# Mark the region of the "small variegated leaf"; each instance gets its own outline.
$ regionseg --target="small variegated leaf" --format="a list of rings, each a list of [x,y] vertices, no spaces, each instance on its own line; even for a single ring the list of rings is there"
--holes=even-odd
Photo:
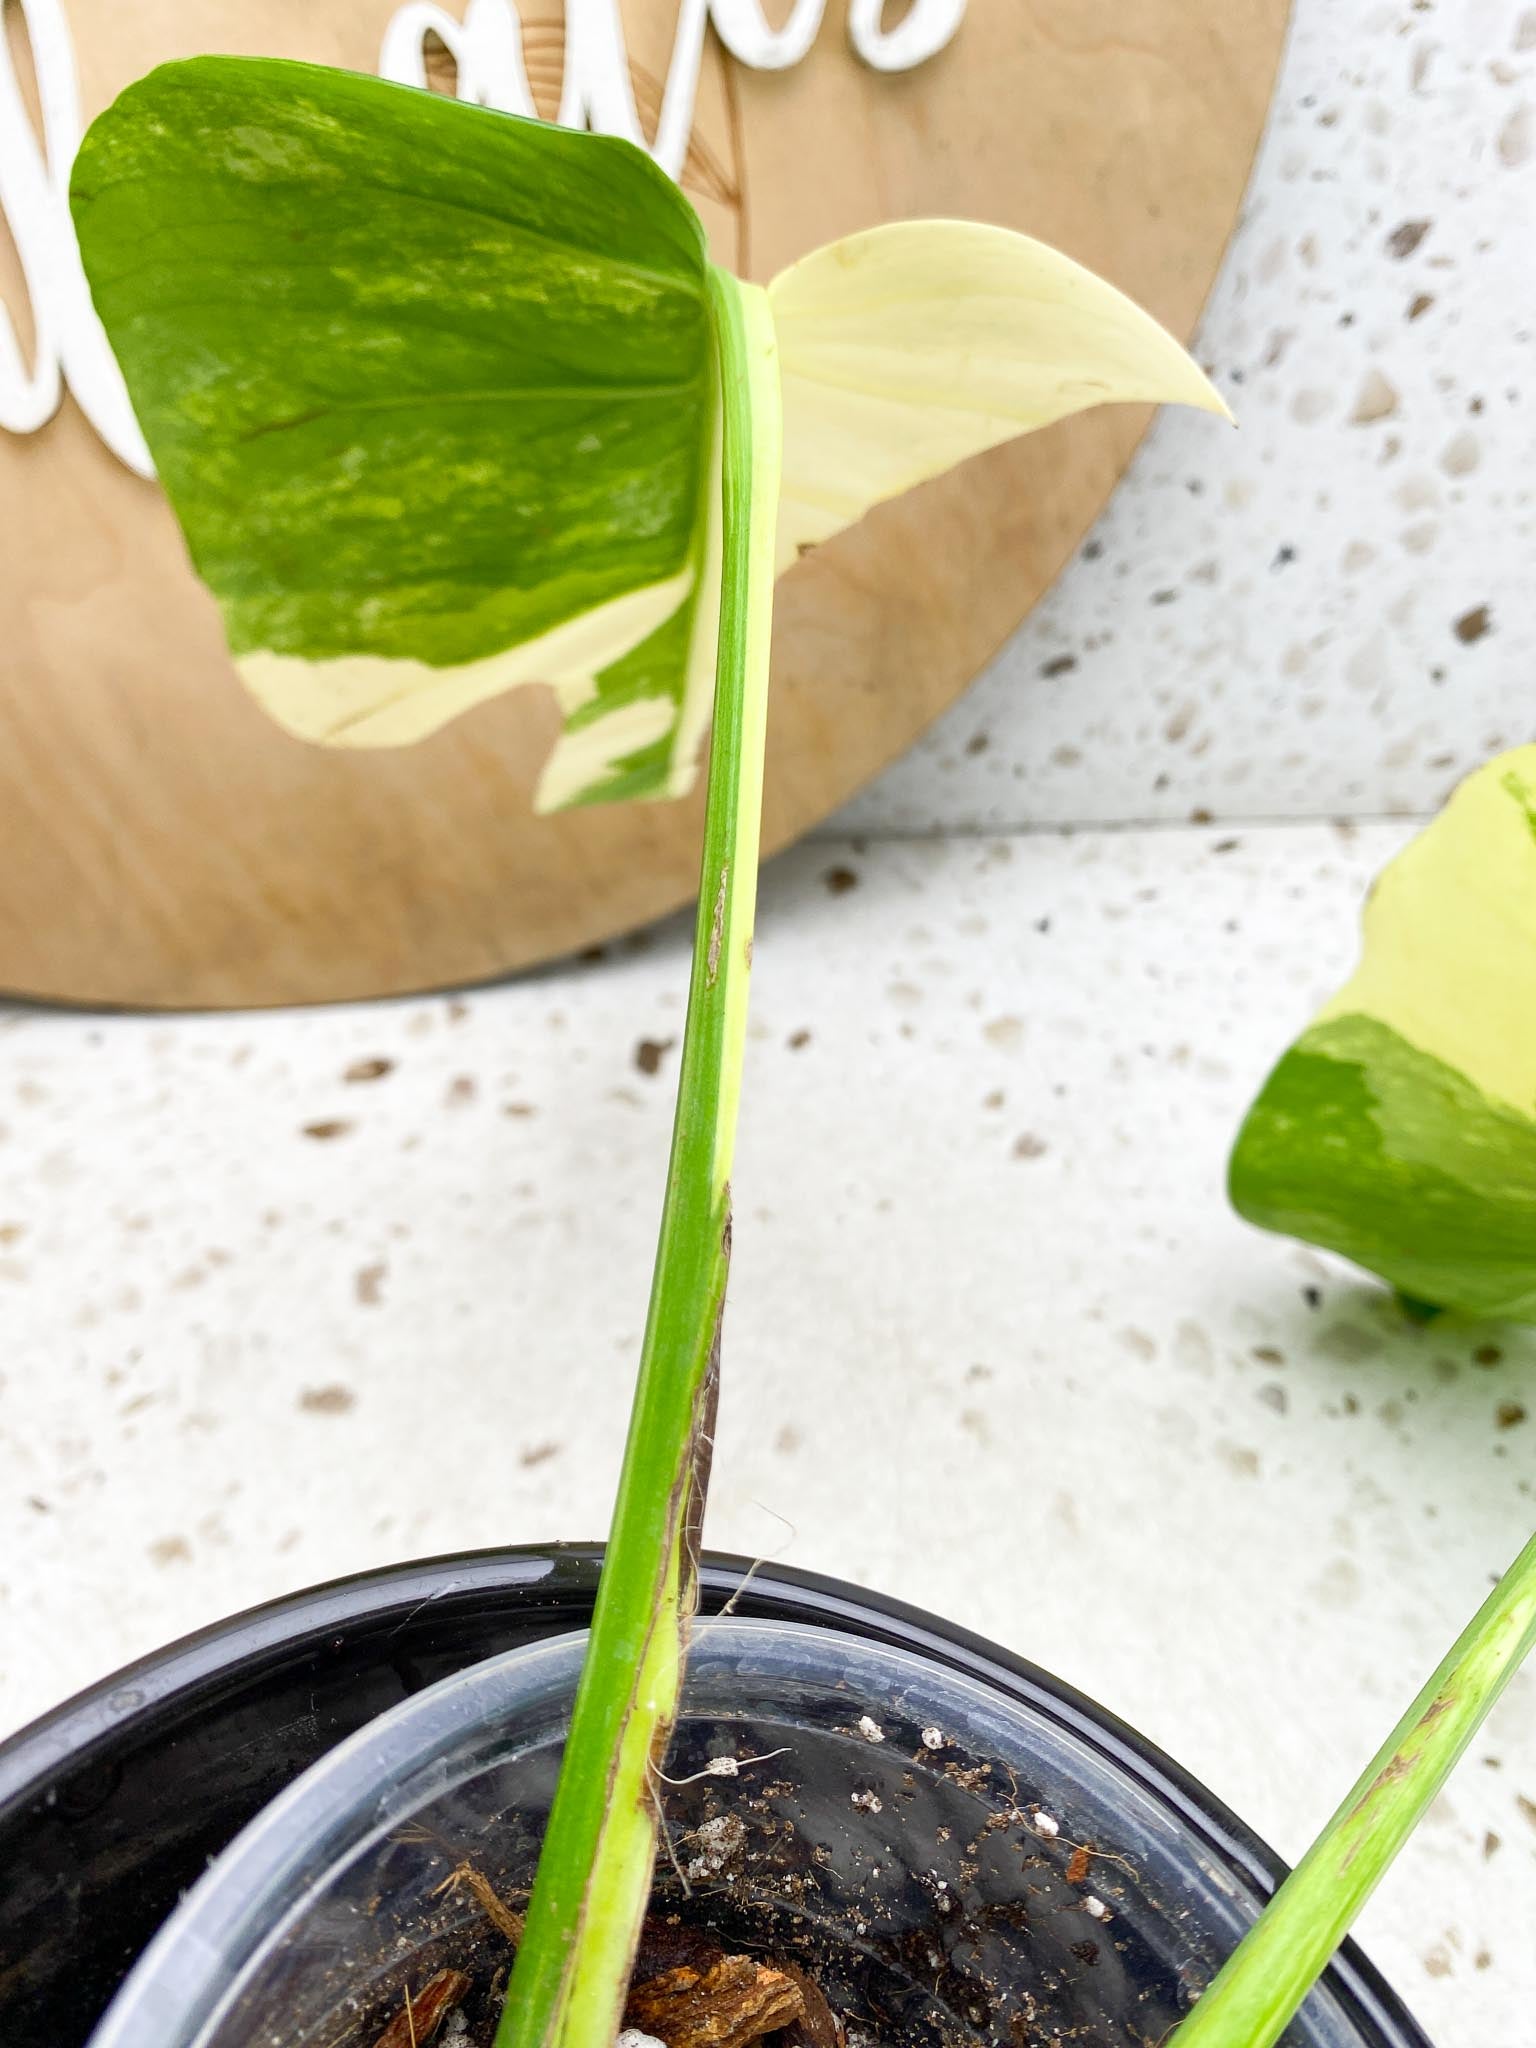
[[[1235,1207],[1250,1221],[1340,1252],[1383,1277],[1414,1304],[1513,1321],[1536,1322],[1536,749],[1535,745],[1504,754],[1464,781],[1440,816],[1380,875],[1363,914],[1363,955],[1355,975],[1279,1061],[1243,1124],[1231,1159],[1230,1186]]]

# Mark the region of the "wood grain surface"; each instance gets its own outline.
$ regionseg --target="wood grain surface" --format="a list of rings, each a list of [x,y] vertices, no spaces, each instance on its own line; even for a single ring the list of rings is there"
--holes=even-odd
[[[413,750],[346,754],[310,749],[269,725],[232,676],[215,617],[157,489],[116,464],[69,399],[34,436],[0,435],[0,990],[82,1003],[185,1007],[283,1004],[401,992],[483,979],[595,943],[681,904],[696,886],[698,800],[533,817],[529,797],[557,724],[552,701],[534,689],[480,708]],[[1187,337],[1213,282],[1261,130],[1284,30],[1286,0],[975,0],[952,45],[917,71],[891,77],[863,68],[847,47],[836,0],[814,49],[793,71],[749,73],[709,44],[685,185],[708,221],[716,254],[762,280],[816,243],[888,219],[938,213],[990,219],[1040,236],[1101,271]],[[765,831],[770,850],[801,835],[904,749],[969,681],[1039,597],[1106,499],[1147,421],[1142,409],[1113,407],[975,460],[811,554],[779,584]],[[284,54],[373,70],[393,0],[138,0],[68,0],[87,115],[155,61],[204,49]],[[654,108],[666,70],[677,0],[635,0],[625,9],[639,104]],[[529,70],[542,110],[558,96],[561,43],[559,0],[524,0]],[[26,335],[25,298],[12,252],[0,231],[0,293]]]

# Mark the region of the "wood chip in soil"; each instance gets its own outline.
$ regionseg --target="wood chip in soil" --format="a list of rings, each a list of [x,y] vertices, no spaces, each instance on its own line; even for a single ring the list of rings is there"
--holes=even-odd
[[[429,1979],[418,1992],[411,1993],[408,1987],[401,2008],[376,2039],[375,2048],[427,2048],[450,2012],[460,2004],[471,1988],[471,1979],[461,1972],[445,1968]]]
[[[704,1973],[683,1965],[632,1987],[624,2014],[624,2024],[661,2039],[667,2048],[746,2048],[766,2035],[788,2027],[803,2017],[806,2004],[799,1984],[786,1973],[739,1955],[726,1955]]]

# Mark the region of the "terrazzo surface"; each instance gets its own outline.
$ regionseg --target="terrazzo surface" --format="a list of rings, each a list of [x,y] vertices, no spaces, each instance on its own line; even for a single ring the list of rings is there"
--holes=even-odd
[[[1079,556],[1000,658],[904,761],[844,812],[840,829],[908,831],[1050,822],[1390,814],[1434,809],[1457,778],[1492,752],[1532,736],[1530,681],[1536,660],[1536,7],[1511,0],[1298,0],[1264,149],[1195,351],[1233,404],[1238,432],[1177,409],[1165,413]]]
[[[1536,1340],[1476,1326],[1408,1327],[1380,1293],[1299,1247],[1247,1231],[1223,1204],[1222,1163],[1238,1117],[1273,1057],[1351,960],[1357,899],[1403,827],[1088,832],[800,849],[767,876],[737,1188],[737,1243],[710,1540],[894,1591],[1007,1643],[1077,1683],[1167,1747],[1279,1846],[1296,1853],[1536,1521]],[[457,998],[277,1016],[166,1019],[2,1013],[0,1277],[8,1339],[0,1397],[0,1716],[9,1727],[136,1652],[260,1598],[391,1558],[600,1531],[611,1491],[647,1285],[670,1116],[687,938],[676,925],[571,970]],[[1517,2048],[1531,2009],[1536,1856],[1536,1673],[1518,1680],[1367,1918],[1367,1942],[1446,2048]]]

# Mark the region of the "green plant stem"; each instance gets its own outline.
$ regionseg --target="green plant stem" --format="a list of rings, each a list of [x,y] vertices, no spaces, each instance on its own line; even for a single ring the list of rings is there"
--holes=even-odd
[[[1174,2037],[1172,2048],[1272,2048],[1327,1964],[1360,1908],[1423,1815],[1520,1662],[1536,1643],[1536,1542],[1534,1537],[1490,1596],[1318,1838],[1250,1929]]]
[[[778,375],[772,319],[764,292],[713,269],[709,275],[721,385],[723,558],[714,715],[698,914],[671,1155],[647,1327],[610,1538],[565,1755],[495,2048],[612,2048],[654,1870],[658,1813],[656,1779],[676,1716],[690,1621],[695,1608],[698,1540],[712,1441],[720,1333],[730,1249],[730,1175],[740,1089],[757,874],[781,436]]]

